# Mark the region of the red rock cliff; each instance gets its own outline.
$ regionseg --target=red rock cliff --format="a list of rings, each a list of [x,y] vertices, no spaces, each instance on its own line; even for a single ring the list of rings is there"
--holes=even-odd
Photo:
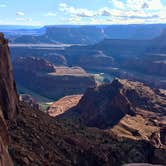
[[[0,35],[0,105],[5,119],[13,119],[17,112],[18,98],[17,92],[16,91],[15,82],[13,78],[13,74],[12,67],[10,60],[10,54],[7,41],[4,37],[2,33]]]
[[[13,120],[17,113],[18,107],[18,96],[16,90],[15,83],[13,77],[12,68],[10,60],[10,55],[7,41],[2,33],[0,33],[0,166],[11,166],[13,165],[12,161],[8,152],[9,138],[8,130],[7,127],[5,119],[6,120]]]

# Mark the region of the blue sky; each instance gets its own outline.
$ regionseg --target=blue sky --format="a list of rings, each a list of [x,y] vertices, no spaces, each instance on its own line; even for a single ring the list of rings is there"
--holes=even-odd
[[[45,0],[0,0],[0,24],[26,25],[44,25],[67,24],[128,24],[151,23],[166,23],[166,0]]]

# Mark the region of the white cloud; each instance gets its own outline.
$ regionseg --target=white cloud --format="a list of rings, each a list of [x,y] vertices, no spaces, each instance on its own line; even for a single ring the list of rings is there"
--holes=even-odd
[[[59,10],[63,12],[70,13],[68,14],[74,15],[80,17],[93,17],[94,15],[93,11],[87,9],[81,8],[76,8],[72,6],[68,6],[66,3],[62,3],[60,4],[59,5]]]
[[[163,9],[164,6],[163,5],[161,1],[162,0],[126,0],[126,2],[122,2],[121,0],[110,0],[109,2],[116,8],[123,9],[138,10],[144,9],[153,10],[159,10]]]
[[[59,6],[61,9],[66,8],[67,8],[68,5],[65,3],[60,3]]]
[[[111,16],[111,9],[107,8],[109,7],[105,7],[100,9],[99,9],[97,13],[97,15],[106,16]]]
[[[126,8],[128,8],[132,10],[140,10],[144,9],[151,10],[160,10],[164,9],[164,6],[161,2],[161,0],[127,0],[126,4]],[[146,8],[143,7],[147,6],[146,7]]]
[[[115,7],[120,9],[124,9],[125,7],[125,3],[124,3],[119,0],[112,0],[112,2],[114,6]]]
[[[109,10],[110,15],[108,16],[112,17],[107,19],[116,20],[116,22],[118,22],[125,23],[123,22],[132,23],[154,23],[163,22],[163,21],[166,17],[166,6],[163,5],[161,1],[162,0],[126,0],[126,2],[124,3],[119,0],[111,0],[110,2],[113,4],[114,8],[112,9],[107,9],[108,12]],[[115,22],[114,20],[113,22]]]
[[[161,0],[127,0],[123,3],[122,0],[110,0],[108,1],[112,4],[110,8],[108,4],[108,6],[95,10],[91,10],[83,8],[76,8],[72,6],[70,6],[65,3],[63,3],[59,4],[59,10],[68,15],[72,18],[81,18],[85,17],[90,18],[86,21],[89,23],[100,23],[119,24],[119,23],[123,24],[127,24],[134,23],[132,24],[141,23],[157,23],[166,21],[166,7],[162,4]],[[82,22],[83,20],[82,19],[77,22]]]
[[[22,12],[19,11],[15,13],[17,14],[16,15],[18,16],[22,16],[26,15]]]
[[[47,12],[49,13],[45,14],[45,16],[55,17],[57,14],[58,13],[51,12]]]
[[[94,15],[95,14],[91,11],[86,9],[76,9],[75,12],[76,15],[80,17],[93,17]]]

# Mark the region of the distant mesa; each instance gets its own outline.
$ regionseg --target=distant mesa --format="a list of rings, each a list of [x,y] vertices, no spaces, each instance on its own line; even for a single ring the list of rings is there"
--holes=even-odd
[[[13,30],[9,30],[5,33],[12,38],[11,39],[12,43],[53,43],[80,44],[91,44],[91,45],[99,42],[105,39],[105,38],[112,39],[129,39],[134,40],[132,39],[141,40],[148,40],[152,39],[156,37],[166,28],[166,24],[151,24],[149,25],[144,24],[140,25],[106,25],[76,26],[47,26],[40,28],[26,30],[26,29],[21,27],[19,31],[13,28]],[[147,7],[146,4],[143,4],[143,7]],[[13,34],[17,34],[14,37]]]
[[[96,84],[95,80],[92,75],[88,73],[83,69],[80,67],[75,66],[75,67],[60,66],[56,66],[46,60],[40,58],[30,57],[17,57],[13,62],[14,69],[14,73],[16,80],[17,83],[23,87],[30,90],[35,92],[44,97],[52,99],[58,99],[67,95],[80,94],[84,93],[86,89],[90,87],[94,87]]]

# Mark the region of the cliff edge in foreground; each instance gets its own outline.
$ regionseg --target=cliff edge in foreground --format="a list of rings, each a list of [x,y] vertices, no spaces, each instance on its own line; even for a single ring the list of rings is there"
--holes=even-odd
[[[12,68],[10,60],[10,55],[7,41],[4,37],[3,33],[0,33],[0,166],[11,166],[14,164],[13,163],[8,152],[8,148],[10,140],[10,139],[6,122],[6,120],[13,120],[15,117],[18,111],[18,96],[16,91],[15,84],[13,77]]]

